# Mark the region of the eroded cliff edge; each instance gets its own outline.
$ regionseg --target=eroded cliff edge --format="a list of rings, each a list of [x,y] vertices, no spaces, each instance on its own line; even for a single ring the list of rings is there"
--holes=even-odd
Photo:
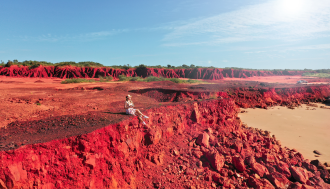
[[[139,93],[161,99],[174,99],[183,103],[158,107],[147,110],[147,114],[150,118],[147,127],[142,127],[136,118],[132,117],[124,121],[104,127],[87,134],[42,143],[23,146],[15,150],[1,151],[0,186],[4,188],[151,188],[205,188],[221,186],[229,188],[240,187],[245,188],[249,187],[282,188],[290,187],[321,188],[329,187],[329,174],[320,164],[314,165],[301,154],[293,150],[282,147],[280,142],[267,132],[243,126],[237,115],[240,107],[259,107],[266,108],[273,105],[299,106],[299,104],[325,100],[330,94],[330,86],[317,86],[313,87],[300,87],[288,89],[236,89],[211,93],[206,92],[191,94],[181,92],[157,94],[153,92],[135,91]],[[200,99],[207,99],[211,94],[214,99],[198,101]],[[167,95],[173,95],[175,98],[163,98]]]

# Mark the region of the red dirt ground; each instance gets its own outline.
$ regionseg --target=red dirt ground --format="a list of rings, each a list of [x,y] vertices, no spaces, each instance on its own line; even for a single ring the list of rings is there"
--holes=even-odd
[[[297,106],[302,103],[323,101],[330,96],[330,85],[315,85],[311,86],[281,83],[267,83],[263,80],[255,81],[218,81],[214,84],[175,84],[171,82],[127,82],[72,84],[59,84],[63,80],[56,78],[41,79],[33,78],[15,78],[1,76],[0,81],[1,121],[0,152],[1,165],[0,170],[0,188],[209,188],[213,187],[234,188],[309,188],[329,188],[329,174],[320,163],[304,159],[299,152],[282,147],[280,143],[267,132],[243,126],[237,115],[241,107],[255,107],[266,108],[274,105]],[[149,116],[146,127],[142,126],[136,117],[125,115],[123,107],[125,96],[131,94],[136,107]]]

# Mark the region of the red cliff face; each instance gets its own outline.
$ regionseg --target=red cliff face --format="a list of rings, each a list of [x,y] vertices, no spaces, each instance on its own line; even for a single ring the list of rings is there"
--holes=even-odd
[[[275,138],[270,136],[268,132],[243,126],[237,115],[240,107],[258,106],[262,107],[276,104],[291,105],[304,102],[321,100],[330,95],[330,86],[283,89],[256,90],[250,91],[239,89],[231,91],[215,93],[223,99],[208,100],[200,102],[191,102],[154,108],[147,111],[148,118],[147,127],[142,127],[136,117],[96,130],[91,133],[48,142],[40,144],[27,145],[15,150],[0,152],[0,188],[149,188],[190,188],[203,187],[207,188],[222,186],[229,188],[241,187],[266,188],[308,187],[319,188],[329,187],[329,173],[321,167],[317,167],[303,157],[300,153],[282,146]],[[204,95],[190,94],[185,98],[198,98]]]
[[[249,70],[227,69],[220,69],[216,68],[212,69],[208,68],[184,69],[170,69],[156,68],[136,69],[134,68],[126,70],[122,69],[116,69],[103,67],[80,67],[66,66],[62,67],[46,66],[39,66],[39,67],[30,69],[26,66],[18,66],[14,65],[9,67],[0,67],[0,75],[16,77],[39,77],[46,78],[50,77],[67,78],[96,78],[100,76],[104,77],[107,76],[111,76],[118,79],[118,76],[123,74],[127,76],[140,76],[144,77],[151,76],[160,76],[168,78],[178,78],[205,79],[216,80],[221,79],[225,77],[236,78],[245,78],[255,76],[263,76],[286,75],[301,75],[305,71],[253,71]]]

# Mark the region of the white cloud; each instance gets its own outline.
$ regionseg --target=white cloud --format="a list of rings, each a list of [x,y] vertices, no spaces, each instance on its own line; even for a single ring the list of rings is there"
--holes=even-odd
[[[292,48],[286,49],[289,50],[319,50],[326,49],[330,49],[330,44],[320,44],[318,45],[314,45],[304,46],[300,46]]]
[[[245,52],[243,53],[250,54],[256,54],[268,52],[279,52],[296,51],[314,50],[323,50],[330,49],[330,44],[318,44],[316,45],[308,45],[300,46],[284,47],[279,50],[278,49],[268,50],[267,51],[263,50],[253,51]]]
[[[241,9],[234,11],[220,14],[215,16],[202,19],[173,27],[171,32],[166,35],[163,40],[166,41],[166,46],[173,46],[197,44],[201,44],[228,43],[245,41],[266,40],[299,40],[309,38],[329,37],[328,32],[330,32],[330,0],[300,0],[295,2],[301,4],[289,4],[290,0],[272,0],[262,4],[247,6]],[[196,43],[195,39],[203,40]],[[185,41],[180,44],[180,40]]]
[[[257,54],[265,52],[268,52],[266,51],[254,51],[250,52],[246,52],[244,53],[251,54]]]

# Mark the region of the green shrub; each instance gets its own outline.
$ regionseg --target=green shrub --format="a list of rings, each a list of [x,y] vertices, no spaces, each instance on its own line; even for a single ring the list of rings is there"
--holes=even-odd
[[[107,76],[104,78],[108,81],[112,81],[113,79],[113,77],[111,76]]]
[[[104,82],[104,78],[102,76],[98,76],[99,78],[100,83],[101,82]]]
[[[140,77],[131,77],[130,76],[129,81],[144,81],[144,79]]]
[[[165,80],[171,81],[175,83],[182,83],[185,81],[177,78],[169,78]]]
[[[120,75],[118,76],[119,80],[120,81],[127,81],[130,79],[125,75]]]
[[[93,79],[88,80],[88,79],[77,78],[73,78],[71,79],[67,79],[61,82],[61,84],[76,83],[82,83],[95,82],[95,80]]]
[[[186,83],[197,83],[202,81],[190,79],[186,81],[188,82]]]
[[[162,81],[166,80],[162,77],[148,76],[150,77],[145,78],[144,81],[149,82],[158,81]]]
[[[330,78],[330,73],[303,73],[302,76],[319,77],[322,78]]]

